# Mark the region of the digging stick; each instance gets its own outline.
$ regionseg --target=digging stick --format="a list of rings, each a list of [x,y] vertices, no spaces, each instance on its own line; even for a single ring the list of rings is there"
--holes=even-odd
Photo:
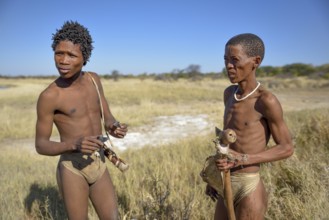
[[[224,189],[224,195],[227,207],[228,214],[229,220],[235,220],[235,213],[234,209],[233,200],[232,190],[231,183],[230,170],[226,170],[225,172],[224,170],[224,185],[223,183]]]

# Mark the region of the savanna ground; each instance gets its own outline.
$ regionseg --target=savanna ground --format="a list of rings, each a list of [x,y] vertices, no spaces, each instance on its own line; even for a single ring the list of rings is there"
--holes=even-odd
[[[120,152],[121,156],[131,164],[131,167],[124,175],[109,163],[107,164],[116,187],[121,219],[212,219],[215,204],[204,195],[205,185],[199,175],[206,157],[215,152],[211,141],[214,137],[214,126],[221,127],[223,111],[222,96],[224,88],[230,84],[226,79],[204,79],[199,81],[181,80],[170,82],[133,79],[123,79],[115,82],[103,79],[105,93],[110,102],[113,114],[121,121],[129,124],[130,133],[147,134],[138,141],[143,147],[125,142],[126,150]],[[295,145],[295,154],[287,160],[262,165],[261,173],[269,195],[269,207],[265,219],[329,219],[329,159],[327,155],[329,150],[329,81],[300,78],[288,79],[260,78],[261,83],[275,93],[281,102],[285,113],[285,119],[292,133]],[[5,85],[6,89],[0,89],[0,145],[0,219],[66,219],[65,210],[56,185],[55,173],[58,157],[49,157],[38,155],[34,149],[34,140],[36,115],[35,108],[38,95],[53,79],[0,79],[0,88]],[[90,204],[89,219],[98,219],[95,212]],[[177,118],[186,120],[177,131],[175,122]],[[168,136],[175,135],[175,139],[168,143],[163,141]],[[188,123],[201,116],[203,123]],[[165,116],[166,125],[159,126],[159,120]],[[53,138],[58,139],[57,129],[54,129]]]

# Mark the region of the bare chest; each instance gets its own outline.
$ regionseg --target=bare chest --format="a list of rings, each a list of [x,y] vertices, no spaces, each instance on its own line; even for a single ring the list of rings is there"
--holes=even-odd
[[[54,117],[55,122],[63,120],[63,119],[68,120],[72,120],[87,117],[91,117],[96,114],[99,114],[100,110],[99,99],[96,92],[90,88],[86,88],[76,87],[74,88],[67,88],[62,90],[58,98],[59,98],[57,102],[57,107],[54,113]]]
[[[240,130],[244,129],[245,128],[249,128],[258,124],[259,124],[262,117],[261,113],[256,110],[255,104],[255,100],[247,100],[240,102],[238,102],[233,100],[227,104],[225,108],[224,117],[224,125],[225,127],[236,128]]]

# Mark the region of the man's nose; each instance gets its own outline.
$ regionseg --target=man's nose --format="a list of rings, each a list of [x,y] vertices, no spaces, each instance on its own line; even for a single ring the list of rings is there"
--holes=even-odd
[[[227,62],[226,65],[227,68],[231,68],[234,67],[233,63],[231,62]]]
[[[62,64],[69,64],[69,56],[67,55],[63,55],[60,61]]]

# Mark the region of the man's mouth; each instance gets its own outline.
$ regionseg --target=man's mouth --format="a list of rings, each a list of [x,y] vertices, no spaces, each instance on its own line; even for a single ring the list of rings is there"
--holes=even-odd
[[[68,69],[58,68],[58,70],[61,74],[65,74],[69,72],[71,70]]]

